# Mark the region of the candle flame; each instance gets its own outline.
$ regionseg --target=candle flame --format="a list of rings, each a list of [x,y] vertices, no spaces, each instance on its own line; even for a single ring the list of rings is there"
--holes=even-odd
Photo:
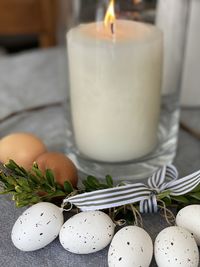
[[[104,19],[104,23],[105,27],[109,26],[107,25],[110,24],[112,28],[113,25],[115,20],[115,13],[114,8],[115,0],[110,0],[110,1],[106,14]]]
[[[140,4],[142,1],[143,0],[133,0],[133,4]]]

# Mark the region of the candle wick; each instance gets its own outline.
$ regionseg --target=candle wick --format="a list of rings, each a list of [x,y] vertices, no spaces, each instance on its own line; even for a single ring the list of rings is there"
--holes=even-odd
[[[111,23],[111,31],[114,36],[114,23]]]

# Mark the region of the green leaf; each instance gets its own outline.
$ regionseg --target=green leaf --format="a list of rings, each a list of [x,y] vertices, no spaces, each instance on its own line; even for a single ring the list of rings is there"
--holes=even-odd
[[[12,160],[10,159],[8,163],[6,164],[5,165],[6,168],[12,171],[15,175],[19,175],[23,177],[26,177],[27,175],[27,174],[26,170],[22,167],[18,165]]]
[[[161,193],[159,193],[157,197],[160,199],[162,199],[169,196],[171,192],[170,190],[167,190]]]
[[[184,204],[190,204],[190,200],[189,200],[184,196],[171,196],[171,199]]]
[[[39,189],[40,187],[40,191],[50,193],[51,192],[55,192],[56,188],[51,186],[52,185],[49,185],[47,181],[44,181],[44,183],[40,184]]]
[[[194,198],[200,201],[200,192],[195,192],[197,193],[189,193],[189,196]]]
[[[191,192],[200,192],[200,184],[196,186]]]
[[[29,185],[27,179],[26,179],[22,177],[21,177],[17,179],[17,183],[21,186],[24,187],[28,187]]]
[[[87,182],[90,187],[93,188],[98,188],[98,187],[100,184],[96,177],[92,176],[88,176],[87,178]]]
[[[56,188],[59,190],[63,190],[63,188],[60,184],[56,183]]]
[[[3,191],[0,191],[0,195],[2,195],[12,193],[13,190],[9,190],[7,189]]]
[[[2,180],[0,176],[0,181],[3,187],[4,186],[6,188],[9,186],[11,186],[8,182],[3,180],[3,178]]]
[[[26,177],[26,175],[21,169],[17,168],[15,170],[15,175],[19,176]]]
[[[111,176],[110,175],[106,175],[106,180],[107,184],[111,189],[113,186],[113,180]]]
[[[17,184],[16,179],[10,176],[9,175],[6,179],[6,180],[8,184],[16,186]]]
[[[172,203],[171,197],[168,196],[161,199],[165,202],[166,207],[167,206],[170,206]]]
[[[34,194],[30,194],[26,192],[18,190],[20,191],[14,194],[14,199],[17,200],[24,200],[31,199],[33,195]]]
[[[48,182],[51,186],[55,187],[55,180],[53,172],[49,169],[47,169],[45,175],[46,173],[46,177]]]
[[[68,181],[65,181],[64,184],[64,188],[65,192],[69,194],[74,191],[72,184]]]
[[[66,192],[65,194],[63,191],[57,190],[56,192],[52,193],[52,195],[50,196],[55,197],[61,197],[66,196]]]
[[[33,196],[30,200],[32,204],[40,202],[40,200],[39,196]]]
[[[33,165],[32,170],[36,175],[37,176],[41,178],[43,178],[43,174],[41,170],[34,166]]]
[[[23,192],[23,190],[28,192],[32,192],[32,188],[31,190],[30,185],[27,179],[22,177],[21,177],[17,179],[18,186],[19,184],[22,190]]]
[[[4,175],[4,173],[0,173],[0,181],[4,183],[7,183],[7,177],[8,176]]]
[[[9,169],[14,171],[17,167],[19,167],[14,161],[10,159],[8,163],[5,164],[5,167]]]
[[[29,200],[26,200],[22,201],[16,201],[16,207],[21,208],[22,207],[26,207],[24,206],[30,205],[30,201]]]
[[[100,183],[98,188],[99,190],[102,189],[107,189],[111,187],[106,184]]]
[[[87,180],[83,180],[82,182],[85,187],[85,191],[89,192],[87,191],[93,191],[93,188],[89,187],[91,186],[89,185]]]
[[[40,179],[35,175],[31,173],[29,173],[28,177],[30,182],[30,180],[37,185],[40,184],[41,180],[42,179]]]

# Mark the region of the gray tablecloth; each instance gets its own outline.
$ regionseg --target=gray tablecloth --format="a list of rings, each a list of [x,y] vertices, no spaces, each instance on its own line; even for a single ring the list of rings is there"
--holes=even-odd
[[[63,151],[64,146],[68,133],[66,130],[66,108],[59,104],[60,102],[67,101],[67,86],[66,63],[65,51],[62,49],[50,49],[26,53],[8,58],[0,58],[0,120],[11,113],[32,107],[58,102],[58,105],[54,105],[46,109],[30,112],[24,112],[0,123],[0,137],[12,132],[21,131],[30,131],[36,134],[43,139],[49,149]],[[58,239],[43,249],[35,252],[24,253],[16,249],[11,242],[10,235],[12,227],[17,218],[23,211],[23,209],[15,209],[14,204],[8,196],[0,196],[0,267],[54,267],[58,266],[75,267],[83,267],[87,266],[94,267],[99,267],[107,266],[107,248],[102,251],[89,255],[78,255],[72,254],[64,250],[59,243]],[[184,131],[180,131],[178,151],[175,163],[178,168],[181,175],[185,175],[200,168],[200,143],[195,137]],[[165,221],[159,214],[143,216],[145,228],[154,239],[160,230],[167,226]],[[184,110],[182,114],[183,121],[187,122],[193,127],[200,129],[200,109]],[[153,261],[150,267],[156,267],[155,261]]]

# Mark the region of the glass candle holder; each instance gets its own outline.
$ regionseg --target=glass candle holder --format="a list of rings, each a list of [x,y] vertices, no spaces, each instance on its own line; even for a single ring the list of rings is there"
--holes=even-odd
[[[138,179],[146,178],[160,166],[171,163],[175,157],[179,124],[179,107],[180,85],[187,29],[190,0],[175,0],[141,1],[137,0],[123,1],[85,1],[74,1],[74,4],[78,4],[79,14],[76,7],[76,22],[67,33],[67,50],[69,69],[71,120],[72,133],[70,143],[65,151],[74,160],[79,170],[86,174],[94,175],[100,178],[108,174],[112,175],[117,182],[123,179],[132,181]]]

